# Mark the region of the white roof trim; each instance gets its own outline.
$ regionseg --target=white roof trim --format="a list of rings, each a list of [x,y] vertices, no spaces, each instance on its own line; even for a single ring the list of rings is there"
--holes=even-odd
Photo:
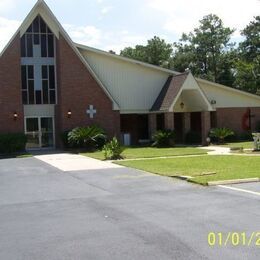
[[[199,78],[195,78],[198,82],[205,83],[221,88],[225,90],[233,92],[238,94],[245,95],[252,98],[259,99],[260,101],[260,96],[244,91],[240,90],[230,87],[217,83],[206,80]]]
[[[187,81],[188,77],[192,77],[196,83],[196,89],[198,90],[206,104],[207,104],[208,108],[208,111],[214,111],[214,110],[208,100],[206,96],[202,90],[201,89],[199,85],[194,77],[190,71],[187,77],[183,83],[183,84],[177,95],[173,101],[172,104],[169,109],[169,112],[174,112],[173,109],[180,96],[182,92],[184,87],[185,81]]]
[[[74,51],[77,55],[81,61],[89,71],[94,78],[110,99],[113,103],[113,109],[115,110],[119,110],[119,106],[115,101],[112,96],[107,89],[99,79],[90,66],[86,60],[79,51],[67,33],[54,15],[50,9],[44,1],[45,0],[38,0],[30,12],[20,26],[16,32],[6,46],[1,53],[0,58],[2,55],[9,46],[16,36],[20,31],[22,28],[35,12],[37,8],[41,6],[46,9],[47,13],[49,14],[51,19],[56,23],[61,33]]]
[[[128,62],[146,67],[157,70],[167,73],[171,75],[176,75],[181,74],[181,73],[168,69],[158,66],[143,62],[133,59],[114,54],[101,50],[95,48],[80,44],[76,43],[74,43],[77,48],[88,51],[94,52],[98,54],[104,55],[110,57]]]

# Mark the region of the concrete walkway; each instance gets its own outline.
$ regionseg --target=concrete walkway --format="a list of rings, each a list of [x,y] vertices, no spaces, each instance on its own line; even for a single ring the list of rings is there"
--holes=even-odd
[[[34,157],[46,163],[63,171],[70,171],[91,170],[110,169],[115,168],[122,168],[122,166],[117,165],[107,161],[102,161],[95,159],[87,157],[81,155],[65,153],[60,153],[56,154],[38,155]]]
[[[230,148],[226,147],[214,146],[207,146],[203,147],[200,147],[201,149],[210,150],[208,153],[210,155],[228,155],[232,154],[230,152]]]

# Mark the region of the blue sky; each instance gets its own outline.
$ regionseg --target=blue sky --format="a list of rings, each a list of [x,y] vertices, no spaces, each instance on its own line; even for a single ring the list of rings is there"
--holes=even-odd
[[[170,43],[176,41],[180,38],[182,32],[189,32],[198,25],[198,20],[210,13],[215,13],[222,19],[225,25],[239,29],[234,33],[233,40],[239,40],[239,30],[243,29],[254,17],[260,13],[260,0],[249,0],[245,1],[239,0],[183,0],[179,1],[167,0],[120,0],[46,0],[46,2],[74,41],[108,51],[112,49],[118,52],[125,47],[140,44],[145,44],[147,40],[151,38],[155,35],[160,36]],[[0,0],[0,50],[2,49],[35,3],[37,0]]]

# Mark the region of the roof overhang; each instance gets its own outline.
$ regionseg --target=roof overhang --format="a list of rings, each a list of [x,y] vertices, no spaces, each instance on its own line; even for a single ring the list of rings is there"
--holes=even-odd
[[[206,96],[191,73],[189,73],[184,82],[178,93],[174,99],[169,109],[169,112],[177,112],[208,111],[214,111],[213,107],[211,105],[206,97]],[[182,102],[182,107],[181,105]]]

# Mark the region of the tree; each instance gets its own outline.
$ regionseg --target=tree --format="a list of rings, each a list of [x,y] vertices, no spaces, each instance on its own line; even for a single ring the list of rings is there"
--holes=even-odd
[[[147,45],[143,46],[144,45],[137,45],[133,48],[131,47],[127,47],[120,52],[120,55],[126,57],[131,58],[145,62],[155,65],[161,66],[164,67],[169,67],[169,61],[171,57],[173,49],[171,44],[166,43],[164,39],[160,39],[159,37],[155,36],[152,39],[148,40]]]
[[[120,53],[120,55],[125,57],[130,58],[141,61],[146,62],[147,62],[146,52],[145,50],[145,46],[140,45],[136,45],[135,48],[129,47],[124,48]]]
[[[257,92],[260,88],[260,56],[253,61],[255,62],[249,62],[241,60],[238,60],[236,64],[236,68],[235,79],[236,77],[235,83],[237,88],[253,93],[257,93]]]
[[[175,69],[179,70],[180,60],[185,60],[185,65],[188,65],[189,69],[197,76],[218,82],[221,78],[220,77],[221,71],[221,67],[228,65],[226,61],[224,56],[228,49],[230,49],[233,45],[229,43],[230,37],[234,31],[234,30],[228,27],[224,27],[222,20],[217,16],[213,14],[208,14],[210,15],[204,16],[200,22],[200,26],[188,34],[183,34],[181,40],[180,38],[180,43],[175,43],[174,45],[176,49],[174,54],[173,63]],[[225,64],[221,64],[224,60]],[[181,66],[182,71],[184,66]]]
[[[240,59],[237,60],[235,73],[236,79],[235,83],[238,88],[254,93],[256,93],[260,88],[260,16],[256,16],[242,31],[242,35],[246,38],[239,45],[238,51]]]
[[[244,41],[240,43],[240,49],[244,60],[251,62],[253,62],[260,54],[260,16],[256,16],[253,21],[250,22],[241,33],[245,38],[245,40]]]

